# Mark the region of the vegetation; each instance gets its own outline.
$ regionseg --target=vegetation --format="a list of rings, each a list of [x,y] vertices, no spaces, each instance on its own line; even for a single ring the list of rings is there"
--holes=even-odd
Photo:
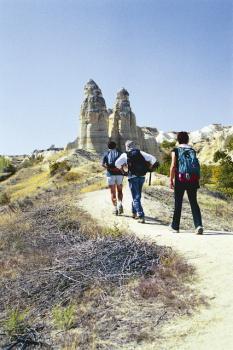
[[[0,192],[0,206],[2,205],[6,205],[10,203],[10,198],[9,194],[8,194],[5,192]]]
[[[169,176],[170,169],[171,163],[171,151],[170,149],[169,153],[165,153],[163,156],[163,157],[162,161],[157,170],[158,173],[164,175]]]
[[[16,172],[16,169],[14,165],[12,164],[11,160],[3,156],[0,156],[0,173],[7,173],[11,176],[12,175]]]
[[[6,167],[10,165],[10,160],[7,158],[3,156],[0,156],[0,172],[3,172]]]
[[[29,157],[23,161],[19,168],[26,168],[34,166],[39,164],[43,161],[43,157],[42,155],[40,156],[35,157],[34,155],[33,155]]]
[[[76,306],[73,304],[71,304],[66,307],[63,307],[59,305],[54,306],[52,309],[52,313],[53,323],[56,328],[62,330],[68,330],[74,325],[76,313]]]
[[[171,152],[174,147],[175,147],[176,143],[176,141],[170,141],[164,140],[161,144],[160,146],[164,152],[162,159],[162,161],[157,170],[157,172],[163,175],[169,176],[171,161]]]
[[[185,284],[196,274],[186,262],[182,268],[178,263],[179,258],[168,258],[173,253],[170,249],[161,247],[142,241],[115,225],[101,229],[88,215],[77,208],[77,187],[75,181],[64,180],[64,176],[56,179],[57,185],[55,189],[49,173],[40,170],[37,166],[21,170],[13,177],[13,181],[8,181],[6,188],[13,198],[14,206],[21,201],[25,205],[17,206],[15,211],[0,213],[0,249],[1,253],[0,264],[1,319],[3,319],[9,305],[16,311],[18,305],[27,306],[30,311],[27,315],[22,311],[8,312],[3,327],[8,330],[0,345],[9,344],[9,334],[17,334],[16,339],[28,338],[29,329],[36,329],[35,337],[46,337],[53,346],[66,349],[80,349],[97,348],[106,349],[119,347],[123,344],[151,341],[157,337],[156,331],[151,336],[151,329],[158,320],[162,324],[175,314],[189,313],[200,301],[199,296]],[[79,187],[86,192],[85,181],[93,181],[89,186],[100,188],[103,173],[90,179],[86,177],[86,168],[81,167],[73,173],[82,174]],[[38,319],[43,319],[43,327],[37,329]],[[63,332],[54,333],[52,325]],[[169,286],[169,288],[162,287],[157,293],[157,285]],[[138,319],[147,321],[138,324]],[[137,340],[135,340],[135,329],[137,329]],[[74,333],[70,329],[77,326]],[[40,196],[38,196],[38,187],[40,187]],[[92,168],[93,164],[86,167]]]
[[[169,151],[173,148],[175,147],[176,143],[176,141],[170,141],[164,140],[160,145],[161,148],[165,150],[169,150]]]
[[[203,165],[201,169],[202,177],[202,184],[207,184],[211,186],[215,189],[233,198],[233,162],[231,157],[228,152],[233,150],[233,136],[228,140],[227,147],[227,151],[219,151],[221,150],[216,151],[214,155],[214,159],[215,165]]]
[[[51,176],[53,176],[59,174],[63,175],[70,171],[71,167],[65,159],[64,161],[60,161],[50,163],[49,167],[50,175]]]
[[[9,311],[8,312],[6,320],[4,323],[4,328],[8,335],[11,336],[16,336],[16,335],[24,333],[25,329],[26,331],[27,323],[26,318],[28,314],[28,310],[25,310],[21,311],[17,308],[16,308]]]

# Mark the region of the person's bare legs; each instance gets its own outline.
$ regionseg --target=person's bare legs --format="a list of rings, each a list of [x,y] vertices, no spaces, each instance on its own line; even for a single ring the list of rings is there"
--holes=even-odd
[[[118,201],[122,202],[123,198],[123,193],[122,188],[123,190],[123,185],[121,184],[122,185],[117,185],[117,193]]]
[[[117,203],[116,192],[116,186],[115,184],[113,185],[109,185],[111,195],[111,199],[114,206],[114,211],[113,213],[117,215],[118,215]]]
[[[117,185],[117,191],[118,203],[119,207],[118,205],[118,210],[119,214],[122,214],[123,212],[122,199],[123,201],[123,193],[122,188],[123,190],[123,185],[121,184],[119,185]]]

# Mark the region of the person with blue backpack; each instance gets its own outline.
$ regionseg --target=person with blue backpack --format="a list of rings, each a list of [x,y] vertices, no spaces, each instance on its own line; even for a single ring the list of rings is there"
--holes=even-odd
[[[132,199],[132,218],[137,219],[139,223],[145,223],[145,217],[143,208],[141,204],[141,195],[146,173],[156,164],[156,159],[154,156],[147,153],[139,150],[136,145],[133,141],[128,140],[125,144],[126,148],[126,152],[122,153],[120,157],[116,160],[115,164],[117,168],[122,170],[128,177],[129,187],[131,191]]]
[[[175,190],[174,191],[175,204],[173,218],[172,222],[170,226],[172,232],[179,232],[181,213],[184,193],[186,190],[191,208],[195,227],[195,231],[198,235],[203,233],[202,219],[200,209],[197,200],[197,191],[199,187],[200,171],[200,167],[199,162],[196,155],[196,151],[188,144],[189,140],[189,136],[187,132],[182,131],[177,134],[178,147],[174,148],[171,153],[172,158],[171,162],[170,173],[170,188]]]
[[[121,153],[116,147],[116,143],[114,141],[110,141],[108,144],[108,150],[104,155],[102,162],[102,166],[106,169],[107,183],[110,189],[111,195],[111,199],[114,207],[114,211],[112,212],[116,215],[124,213],[123,212],[123,207],[122,203],[123,195],[122,188],[123,190],[123,175],[121,171],[117,168],[115,164],[116,160],[120,157]]]

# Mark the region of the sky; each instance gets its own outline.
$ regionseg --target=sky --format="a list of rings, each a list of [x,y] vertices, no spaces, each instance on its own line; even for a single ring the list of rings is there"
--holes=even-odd
[[[84,98],[83,87],[90,78],[94,79],[101,89],[108,108],[113,108],[117,91],[123,87],[129,91],[132,110],[136,116],[138,125],[156,127],[160,130],[196,130],[213,123],[233,125],[233,0],[0,0],[0,154],[20,154],[29,153],[36,149],[45,149],[51,145],[64,146],[77,137],[79,126],[79,116],[80,106]]]

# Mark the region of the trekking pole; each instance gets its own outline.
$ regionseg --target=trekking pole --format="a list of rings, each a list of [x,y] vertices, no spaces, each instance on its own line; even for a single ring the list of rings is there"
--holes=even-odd
[[[149,186],[151,186],[151,182],[152,172],[150,172],[149,177]]]

